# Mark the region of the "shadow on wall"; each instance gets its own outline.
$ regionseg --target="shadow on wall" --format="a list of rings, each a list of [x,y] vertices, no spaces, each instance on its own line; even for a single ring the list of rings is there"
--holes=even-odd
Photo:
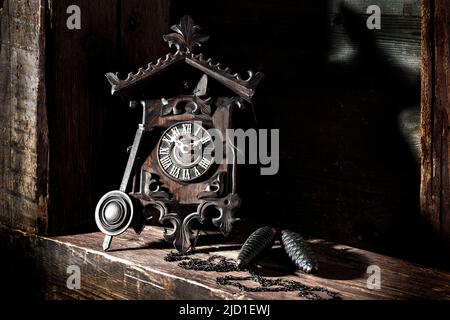
[[[420,74],[394,62],[385,44],[380,41],[379,33],[366,27],[367,16],[342,4],[332,23],[339,25],[355,49],[350,60],[330,62],[329,58],[335,30],[330,25],[330,11],[327,3],[265,1],[257,4],[247,1],[207,4],[203,1],[173,1],[171,22],[176,22],[182,14],[190,14],[211,38],[204,51],[211,57],[225,57],[224,65],[247,67],[265,72],[266,76],[257,92],[255,106],[260,128],[280,128],[280,170],[277,176],[258,176],[256,170],[242,169],[240,191],[244,201],[240,216],[265,222],[272,225],[296,227],[300,232],[401,257],[424,261],[439,260],[435,243],[419,214],[420,165],[418,152],[420,108]],[[397,47],[406,44],[417,49],[411,56],[412,60],[419,61],[420,43],[420,16],[406,18],[399,16],[409,29],[394,30],[402,34],[397,38],[390,34]],[[400,25],[393,16],[385,19]]]
[[[327,64],[318,73],[318,79],[313,75],[313,83],[309,83],[302,99],[306,108],[313,107],[316,111],[309,111],[296,128],[292,122],[288,135],[304,137],[296,140],[301,153],[296,157],[285,159],[283,168],[298,168],[297,187],[289,190],[286,198],[300,200],[288,205],[297,207],[298,216],[296,222],[301,230],[307,233],[312,230],[314,234],[377,251],[423,262],[442,262],[443,255],[434,236],[429,231],[419,214],[420,164],[417,152],[417,145],[420,114],[420,79],[418,74],[412,76],[401,67],[391,62],[371,31],[366,28],[366,17],[343,5],[338,16],[351,42],[357,46],[355,54],[350,62]],[[293,169],[283,171],[272,185],[281,185],[294,176]],[[284,207],[285,222],[291,220],[290,209]]]

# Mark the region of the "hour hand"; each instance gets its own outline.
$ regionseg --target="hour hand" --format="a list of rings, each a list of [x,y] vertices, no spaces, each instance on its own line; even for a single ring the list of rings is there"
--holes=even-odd
[[[182,142],[178,139],[177,139],[173,141],[175,142],[175,143],[178,148],[180,148],[184,147],[184,143]]]

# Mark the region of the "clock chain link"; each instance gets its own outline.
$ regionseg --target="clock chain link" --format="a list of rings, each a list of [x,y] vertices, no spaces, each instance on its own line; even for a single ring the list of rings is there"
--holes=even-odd
[[[184,255],[177,252],[171,252],[163,259],[168,262],[178,262],[178,266],[187,270],[199,271],[220,272],[249,271],[250,275],[238,277],[230,275],[216,278],[216,282],[220,285],[227,286],[233,286],[244,292],[297,292],[298,296],[310,300],[336,300],[340,299],[338,294],[325,288],[317,286],[313,287],[305,285],[297,281],[281,279],[269,279],[256,274],[254,268],[242,269],[236,267],[234,260],[223,256],[217,255],[210,256],[207,260],[193,257],[197,252],[193,250]],[[260,285],[256,287],[249,287],[243,283],[247,281],[252,281]],[[196,233],[198,238],[199,232]]]

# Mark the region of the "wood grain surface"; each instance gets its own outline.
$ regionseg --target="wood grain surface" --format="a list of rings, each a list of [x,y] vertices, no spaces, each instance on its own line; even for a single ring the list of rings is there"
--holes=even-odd
[[[422,40],[422,116],[421,120],[422,142],[421,201],[421,212],[435,232],[447,246],[450,246],[450,202],[449,149],[449,137],[448,130],[449,126],[450,92],[449,86],[450,80],[450,66],[449,62],[450,56],[450,16],[448,12],[449,1],[423,1]]]
[[[28,288],[17,286],[13,290],[29,294],[35,298],[54,299],[299,299],[297,292],[243,292],[234,287],[218,285],[216,279],[227,275],[248,276],[248,272],[211,272],[186,270],[177,266],[177,262],[167,262],[163,259],[172,249],[169,244],[162,242],[162,227],[147,227],[139,237],[130,231],[114,238],[111,250],[108,254],[101,251],[103,236],[100,232],[79,235],[50,238],[36,236],[28,236],[20,232],[12,232],[8,241],[10,250],[14,250],[17,264],[8,271],[10,275],[23,270],[24,266],[32,267],[21,278]],[[410,263],[397,259],[318,239],[307,240],[319,259],[319,272],[313,276],[299,271],[294,272],[277,242],[269,254],[259,264],[257,273],[270,279],[284,279],[293,280],[309,286],[319,286],[337,293],[340,299],[450,299],[450,273]],[[213,255],[220,255],[232,259],[236,259],[238,251],[249,231],[237,228],[238,232],[226,241],[212,233],[200,236],[198,240],[197,253],[192,257],[206,259]],[[66,286],[68,265],[79,265],[81,273],[81,290],[68,290]],[[378,265],[381,271],[381,290],[371,290],[367,288],[367,268],[371,265]],[[1,244],[5,245],[5,233],[3,228],[1,235]],[[255,283],[247,280],[246,285],[255,287]],[[19,252],[25,255],[19,260]]]

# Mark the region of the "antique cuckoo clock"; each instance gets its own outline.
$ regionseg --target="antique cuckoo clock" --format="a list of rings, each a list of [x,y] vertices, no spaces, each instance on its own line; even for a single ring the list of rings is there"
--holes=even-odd
[[[130,102],[130,107],[143,107],[142,121],[138,127],[119,190],[108,192],[98,202],[95,214],[97,226],[105,235],[103,249],[107,251],[113,238],[132,226],[139,234],[149,216],[146,212],[156,211],[161,224],[174,227],[169,231],[165,231],[163,235],[165,240],[173,243],[176,249],[185,254],[192,247],[193,233],[191,229],[194,221],[203,223],[211,218],[212,224],[218,227],[226,237],[231,231],[235,212],[241,201],[236,191],[236,161],[228,161],[236,157],[234,147],[226,147],[226,130],[234,128],[235,120],[233,113],[236,109],[250,108],[255,89],[263,77],[262,73],[248,72],[248,79],[243,78],[200,54],[195,53],[196,47],[209,38],[198,33],[200,29],[189,16],[184,16],[178,25],[171,26],[172,33],[162,37],[176,51],[163,57],[123,79],[111,72],[106,75],[112,86],[112,94],[121,96]],[[209,215],[209,209],[217,213]]]

